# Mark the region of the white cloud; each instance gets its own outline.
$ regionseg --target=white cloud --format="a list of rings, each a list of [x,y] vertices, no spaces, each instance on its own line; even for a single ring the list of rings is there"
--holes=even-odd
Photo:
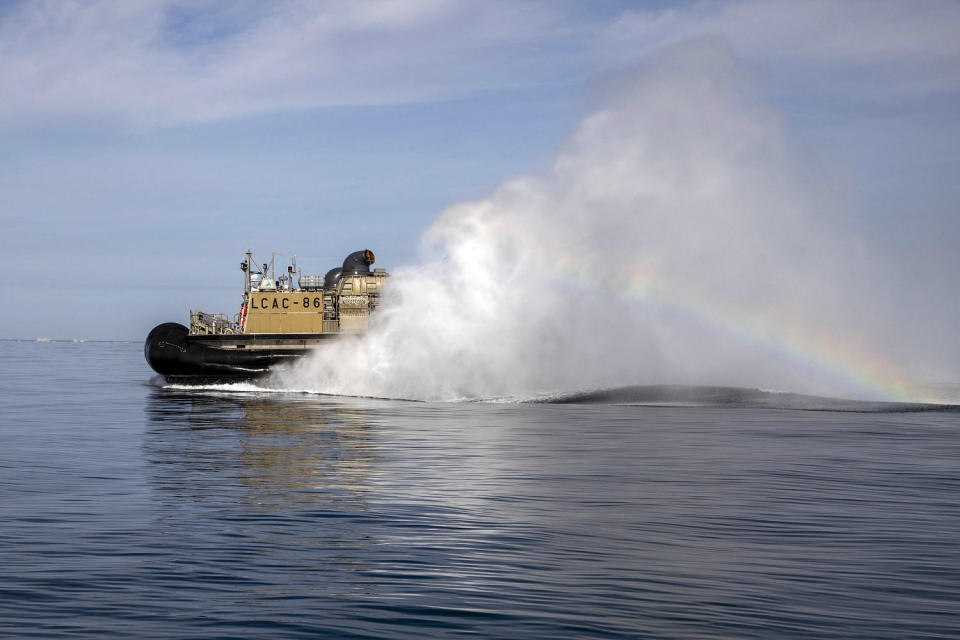
[[[0,24],[0,89],[3,95],[0,119],[9,121],[40,116],[76,117],[114,115],[141,125],[211,120],[284,109],[345,104],[374,104],[449,98],[468,92],[536,82],[544,66],[535,52],[539,42],[556,42],[554,14],[538,5],[466,3],[449,0],[316,4],[283,3],[255,4],[225,10],[161,1],[138,3],[103,0],[90,3],[27,3],[10,12]],[[531,55],[515,57],[517,46],[532,47]]]
[[[917,3],[865,0],[813,0],[802,2],[783,0],[751,0],[724,4],[700,3],[681,10],[626,12],[608,28],[611,56],[619,56],[638,43],[660,46],[703,34],[720,35],[728,39],[741,59],[785,73],[804,70],[804,83],[837,93],[867,97],[919,97],[932,92],[957,92],[960,85],[960,3],[939,0]]]
[[[381,104],[454,98],[477,92],[561,82],[579,82],[600,69],[627,67],[643,60],[653,48],[701,35],[724,35],[738,55],[750,62],[804,68],[805,75],[844,91],[914,96],[960,89],[960,4],[948,2],[787,2],[695,3],[657,10],[629,9],[618,15],[593,14],[589,5],[536,2],[494,2],[437,0],[312,3],[283,2],[235,4],[102,0],[90,2],[28,2],[8,9],[0,20],[0,126],[10,127],[32,120],[111,117],[139,127],[215,120],[281,110],[336,105]]]

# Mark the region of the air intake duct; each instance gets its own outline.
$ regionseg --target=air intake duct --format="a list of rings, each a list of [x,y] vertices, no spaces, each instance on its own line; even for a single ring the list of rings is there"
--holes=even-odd
[[[347,256],[343,263],[342,270],[343,275],[355,275],[370,274],[370,267],[375,261],[375,257],[372,251],[367,249],[354,252]]]
[[[323,288],[328,289],[334,289],[341,277],[341,268],[335,268],[330,270],[325,274],[324,279]]]

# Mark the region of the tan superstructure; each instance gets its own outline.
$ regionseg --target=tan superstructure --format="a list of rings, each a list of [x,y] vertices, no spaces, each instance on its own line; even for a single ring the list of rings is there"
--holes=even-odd
[[[370,315],[378,305],[389,273],[380,268],[369,272],[369,266],[375,260],[372,252],[365,250],[349,255],[341,270],[333,270],[325,276],[303,276],[296,270],[295,261],[279,279],[265,275],[273,270],[273,261],[258,271],[250,253],[242,264],[245,287],[241,311],[231,320],[222,314],[212,314],[200,311],[191,311],[189,335],[278,335],[301,335],[358,334],[367,331]],[[294,275],[300,275],[298,286],[293,286]]]
[[[249,334],[332,333],[361,333],[366,331],[370,313],[377,306],[384,281],[388,276],[385,270],[377,269],[374,274],[342,277],[334,291],[315,291],[301,290],[285,292],[253,291],[247,296],[246,313],[243,333]]]

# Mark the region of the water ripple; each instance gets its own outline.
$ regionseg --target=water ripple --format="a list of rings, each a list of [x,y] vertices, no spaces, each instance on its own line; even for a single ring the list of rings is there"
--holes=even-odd
[[[36,363],[26,347],[1,354],[26,374],[5,377],[0,465],[0,634],[13,637],[142,638],[443,638],[462,635],[507,638],[957,638],[960,562],[960,435],[955,413],[813,411],[751,406],[628,406],[598,402],[429,404],[282,394],[211,393],[144,386],[138,345],[87,345],[101,365],[93,374],[75,351]]]

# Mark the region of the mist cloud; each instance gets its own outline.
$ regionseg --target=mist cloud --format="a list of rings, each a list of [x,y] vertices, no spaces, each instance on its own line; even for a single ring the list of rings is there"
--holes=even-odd
[[[873,320],[896,312],[897,302],[884,287],[883,271],[858,244],[836,203],[796,172],[797,165],[774,112],[757,101],[725,42],[710,38],[672,49],[652,68],[632,77],[614,103],[584,120],[547,175],[510,180],[488,198],[451,207],[438,217],[425,238],[424,264],[397,269],[390,283],[391,296],[370,336],[322,351],[282,379],[282,385],[331,393],[426,399],[489,398],[628,384],[729,384],[839,395],[881,397],[905,393],[892,345],[918,336]]]

